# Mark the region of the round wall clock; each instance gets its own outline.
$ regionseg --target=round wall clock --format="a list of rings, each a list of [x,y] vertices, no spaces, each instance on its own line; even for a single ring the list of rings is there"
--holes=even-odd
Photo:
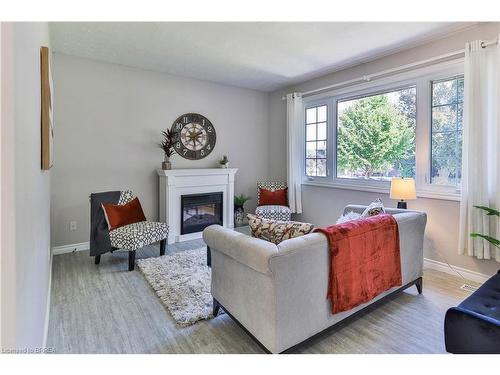
[[[181,156],[187,159],[196,160],[202,159],[211,153],[216,144],[216,134],[215,129],[211,122],[205,117],[202,115],[194,113],[188,113],[182,115],[176,119],[172,126],[171,130],[177,134],[174,145],[175,151]]]

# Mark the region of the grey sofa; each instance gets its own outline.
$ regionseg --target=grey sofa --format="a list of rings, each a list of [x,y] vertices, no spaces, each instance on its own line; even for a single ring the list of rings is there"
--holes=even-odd
[[[423,242],[426,219],[426,213],[396,209],[387,209],[388,213],[393,214],[399,226],[403,287],[393,288],[379,295],[373,300],[354,309],[333,315],[330,308],[330,301],[326,299],[328,285],[329,265],[329,255],[327,238],[323,234],[313,233],[300,237],[287,240],[278,245],[215,225],[206,228],[203,233],[203,237],[211,252],[212,281],[211,290],[214,300],[214,309],[221,307],[253,337],[267,352],[278,353],[286,351],[357,313],[387,296],[400,291],[415,283],[420,294],[422,285],[423,255]],[[362,212],[366,206],[348,205],[343,212]]]

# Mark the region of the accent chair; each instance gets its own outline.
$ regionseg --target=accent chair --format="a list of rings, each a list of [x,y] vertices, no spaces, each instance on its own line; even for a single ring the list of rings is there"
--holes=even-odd
[[[90,195],[91,212],[90,255],[95,257],[95,265],[99,264],[101,255],[107,252],[112,252],[116,250],[127,250],[129,258],[129,271],[134,271],[136,250],[140,249],[153,243],[160,242],[160,256],[165,254],[166,240],[168,236],[169,228],[167,224],[162,222],[143,221],[130,224],[109,231],[101,204],[108,203],[123,205],[135,198],[131,191],[125,189],[125,191],[94,193]]]
[[[267,219],[283,221],[291,221],[291,211],[288,206],[278,205],[261,205],[260,194],[260,189],[266,189],[272,191],[283,189],[287,187],[286,183],[280,182],[276,182],[262,181],[257,183],[257,202],[258,206],[255,211],[255,215]]]

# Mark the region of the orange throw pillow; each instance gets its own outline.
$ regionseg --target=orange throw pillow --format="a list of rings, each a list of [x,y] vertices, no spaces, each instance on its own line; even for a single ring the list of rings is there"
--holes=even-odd
[[[147,220],[146,219],[138,198],[137,197],[124,205],[117,205],[106,203],[102,203],[102,208],[104,212],[106,220],[108,224],[108,228],[110,231],[117,228],[130,224]]]
[[[259,206],[268,205],[275,205],[288,206],[287,192],[287,188],[280,189],[273,191],[266,189],[261,188],[259,193],[260,197],[259,202]]]

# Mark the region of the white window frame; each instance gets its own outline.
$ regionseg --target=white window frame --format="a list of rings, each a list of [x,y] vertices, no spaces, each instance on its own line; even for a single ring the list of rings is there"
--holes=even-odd
[[[304,98],[304,130],[306,108],[327,104],[327,125],[328,129],[327,150],[327,177],[306,176],[304,169],[303,184],[382,193],[389,193],[390,187],[390,181],[384,181],[340,178],[336,178],[336,158],[337,102],[400,89],[415,86],[417,95],[416,102],[417,109],[416,122],[416,160],[415,177],[417,193],[417,197],[421,197],[452,200],[460,200],[460,189],[454,186],[431,185],[430,180],[431,156],[431,94],[431,85],[432,81],[449,78],[463,74],[463,58],[398,74],[372,82],[368,82],[315,95]],[[301,163],[305,165],[305,139],[303,140],[303,157]]]
[[[429,184],[437,189],[440,186],[444,187],[445,190],[450,190],[455,189],[459,194],[460,188],[459,186],[451,185],[445,186],[447,185],[441,185],[431,184],[430,182],[432,178],[430,173],[431,169],[432,159],[432,111],[433,108],[432,103],[433,96],[432,98],[432,82],[437,81],[444,80],[437,77],[437,79],[432,79],[429,83],[429,120],[430,124],[429,131],[430,144],[429,155],[429,174],[428,178],[429,180]],[[460,73],[454,76],[448,76],[443,79],[446,80],[456,79],[460,77],[463,78],[463,73]],[[462,125],[462,141],[463,139],[463,123]],[[463,120],[463,111],[462,113],[462,122]],[[463,108],[463,101],[462,103],[462,110]]]
[[[329,98],[317,100],[307,102],[307,106],[304,102],[304,110],[303,129],[304,133],[303,142],[303,149],[304,147],[302,162],[304,174],[304,177],[308,179],[313,178],[319,181],[328,181],[331,174],[333,172],[330,167],[329,162],[334,155],[333,152],[332,143],[334,139],[332,136],[333,134],[331,125],[333,117],[332,116],[331,107]],[[327,108],[327,140],[326,138],[327,146],[327,176],[308,176],[306,173],[307,153],[306,146],[307,141],[306,126],[306,115],[307,109],[323,106],[324,104]]]

